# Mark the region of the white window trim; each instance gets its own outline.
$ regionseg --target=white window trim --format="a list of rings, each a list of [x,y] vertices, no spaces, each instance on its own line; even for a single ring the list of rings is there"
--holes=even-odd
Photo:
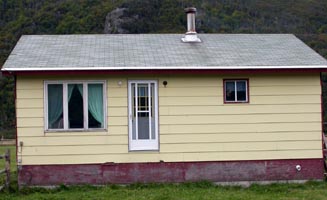
[[[45,132],[73,132],[92,131],[107,130],[107,85],[105,80],[70,80],[68,81],[44,81],[44,128]],[[67,89],[68,84],[83,84],[83,103],[84,127],[86,127],[82,129],[69,129],[68,126],[68,102],[64,100],[68,98],[67,97],[68,87]],[[88,127],[88,95],[87,84],[102,84],[103,86],[103,101],[104,127],[102,128],[86,128],[87,127]],[[63,84],[63,110],[64,128],[62,129],[49,129],[48,118],[48,85],[50,84]]]
[[[129,115],[128,119],[129,125],[128,124],[129,136],[129,151],[158,151],[159,149],[159,137],[158,116],[159,118],[158,111],[158,81],[154,80],[129,80],[128,83],[128,115]],[[133,141],[132,136],[132,121],[131,123],[132,117],[132,112],[133,114],[132,107],[132,96],[131,85],[134,83],[143,83],[154,84],[154,94],[153,98],[155,98],[154,102],[154,106],[155,130],[155,135],[156,139],[154,140],[141,140]],[[150,138],[152,137],[150,133]],[[136,124],[137,126],[137,121]]]
[[[225,79],[223,80],[224,94],[224,103],[249,103],[249,88],[248,84],[249,80],[247,79]],[[245,83],[246,99],[244,100],[237,100],[237,82],[242,82],[240,81],[244,81]],[[227,100],[227,94],[226,96],[227,86],[226,82],[233,82],[234,84],[235,96],[235,100]]]

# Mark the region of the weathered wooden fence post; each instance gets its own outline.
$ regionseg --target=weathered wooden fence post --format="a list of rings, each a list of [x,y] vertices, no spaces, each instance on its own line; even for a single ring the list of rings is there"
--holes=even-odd
[[[5,155],[5,168],[6,178],[5,187],[9,188],[10,182],[10,149],[7,149]]]
[[[0,159],[5,159],[5,169],[2,169],[0,170],[0,174],[5,173],[5,184],[0,186],[0,192],[4,187],[9,188],[10,184],[10,149],[6,149],[6,151],[4,155],[0,155]]]

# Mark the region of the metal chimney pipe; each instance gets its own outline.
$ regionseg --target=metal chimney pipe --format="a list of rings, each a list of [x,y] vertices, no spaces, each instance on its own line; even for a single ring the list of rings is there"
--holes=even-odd
[[[187,15],[187,33],[196,33],[195,26],[195,18],[196,8],[192,7],[188,7],[190,8],[186,8],[185,11]]]
[[[188,7],[190,8],[185,8],[185,12],[187,15],[187,31],[185,35],[182,39],[183,42],[201,42],[200,38],[197,37],[197,35],[195,25],[195,18],[196,8],[192,7]]]

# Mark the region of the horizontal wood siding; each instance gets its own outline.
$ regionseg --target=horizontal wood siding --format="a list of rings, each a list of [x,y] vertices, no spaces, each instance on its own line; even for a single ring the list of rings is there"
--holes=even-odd
[[[113,77],[109,76],[97,77],[88,76],[71,78],[66,76],[59,79],[64,80],[106,80],[107,84],[108,126],[106,130],[77,132],[44,132],[44,123],[43,86],[44,80],[58,80],[57,76],[43,79],[35,77],[17,77],[17,120],[18,142],[24,142],[24,146],[18,149],[18,157],[24,165],[43,164],[77,164],[114,162],[118,163],[147,162],[219,161],[234,160],[300,159],[305,158],[322,158],[321,133],[321,91],[319,74],[294,75],[288,74],[282,75],[270,75],[204,76],[196,77],[186,76],[130,77],[130,79],[158,80],[159,108],[159,135],[160,147],[159,151],[148,151],[128,152],[128,112],[127,83],[128,77]],[[232,79],[249,78],[249,84],[250,103],[242,104],[223,104],[223,79]],[[167,87],[163,86],[162,81],[168,81]],[[122,81],[122,86],[117,85],[118,81]]]
[[[78,155],[56,155],[52,156],[48,155],[39,155],[36,153],[32,156],[24,155],[22,161],[24,165],[30,164],[31,165],[35,164],[39,165],[52,163],[59,164],[64,164],[95,163],[115,162],[116,163],[149,162],[158,162],[162,161],[171,162],[178,162],[182,161],[186,162],[197,161],[202,161],[206,160],[211,161],[216,160],[220,161],[241,160],[260,160],[264,158],[264,160],[283,159],[306,159],[311,157],[320,158],[321,156],[321,151],[307,149],[305,150],[282,150],[278,151],[274,150],[268,151],[248,151],[226,152],[214,152],[184,153],[168,153],[146,152],[148,153],[140,152],[133,152],[122,154],[104,154],[106,153],[98,154],[94,154],[91,152],[85,155],[82,154]]]

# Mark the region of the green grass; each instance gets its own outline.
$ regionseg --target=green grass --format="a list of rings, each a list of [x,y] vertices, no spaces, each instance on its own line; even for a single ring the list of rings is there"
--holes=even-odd
[[[0,199],[25,199],[29,200],[47,199],[80,200],[84,199],[135,200],[222,200],[231,200],[235,199],[250,200],[307,200],[323,200],[327,199],[327,182],[309,182],[305,184],[283,184],[261,185],[253,185],[249,188],[221,186],[217,186],[208,182],[203,182],[176,184],[134,184],[126,186],[110,185],[100,187],[90,186],[70,186],[68,187],[63,185],[55,189],[33,188],[23,188],[20,190],[17,189],[17,177],[15,157],[15,146],[0,146],[0,154],[4,153],[6,148],[10,148],[11,152],[11,159],[12,181],[10,189],[6,189],[0,193]],[[3,162],[0,162],[0,168],[4,167]]]
[[[261,186],[263,185],[253,185],[248,188],[237,187],[217,186],[207,182],[198,182],[196,183],[172,184],[135,184],[127,186],[108,185],[103,187],[85,186],[70,186],[72,187],[61,186],[55,189],[33,188],[24,188],[19,191],[15,190],[10,192],[6,191],[0,193],[0,199],[29,199],[33,200],[42,199],[75,199],[79,200],[84,199],[99,199],[122,200],[201,200],[199,199],[208,200],[230,200],[234,199],[251,200],[301,200],[305,199],[312,200],[320,200],[327,199],[327,182],[309,182],[305,184],[276,184]]]

